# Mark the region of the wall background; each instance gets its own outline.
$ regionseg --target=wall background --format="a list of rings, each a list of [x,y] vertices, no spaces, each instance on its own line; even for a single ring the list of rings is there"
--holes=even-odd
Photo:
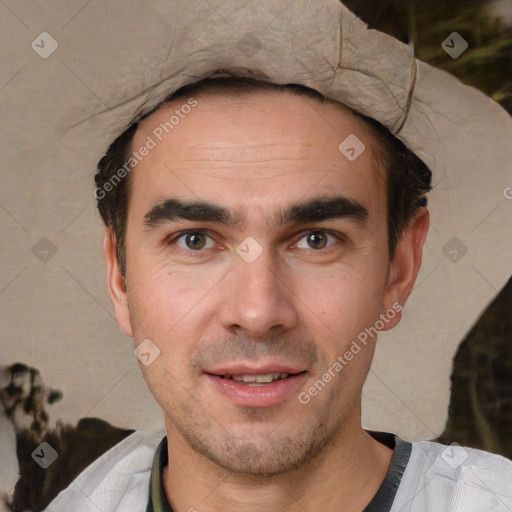
[[[163,425],[162,414],[146,387],[133,354],[133,342],[118,330],[107,294],[102,249],[103,234],[93,195],[94,168],[113,132],[97,119],[74,127],[75,120],[86,118],[90,108],[107,116],[122,83],[144,83],[142,63],[144,52],[165,52],[167,43],[161,39],[173,24],[163,16],[164,0],[122,2],[72,1],[49,0],[44,5],[30,0],[0,2],[0,61],[1,157],[0,218],[0,285],[1,365],[21,362],[38,369],[46,385],[63,391],[63,399],[48,408],[52,428],[58,419],[74,424],[82,417],[99,417],[119,427],[138,429]],[[512,180],[496,188],[492,203],[479,205],[477,189],[460,204],[453,204],[449,215],[456,219],[472,200],[483,213],[479,222],[467,227],[462,220],[459,232],[445,232],[436,212],[425,250],[423,267],[399,328],[380,336],[375,359],[365,388],[363,422],[367,428],[391,431],[411,440],[439,437],[445,426],[450,394],[450,371],[457,346],[488,303],[492,300],[510,274],[512,202],[502,193]],[[418,55],[478,86],[509,108],[511,103],[510,79],[503,81],[503,59],[510,56],[510,2],[474,2],[487,7],[488,17],[457,27],[464,4],[452,2],[451,16],[440,8],[428,12],[431,42],[425,42],[416,11],[414,35]],[[387,17],[378,18],[374,2],[351,2],[345,4],[369,22],[401,37],[410,33],[406,14],[394,15],[398,2],[387,2]],[[439,47],[442,40],[456,28],[471,42],[464,61],[454,61]],[[457,237],[469,248],[467,256],[455,265],[441,250],[451,237]],[[58,49],[45,60],[30,46],[44,30],[58,42]],[[485,56],[494,61],[495,73],[477,71]],[[102,85],[111,78],[117,80],[117,91],[105,90]],[[12,435],[7,432],[2,450],[12,448]],[[488,37],[489,23],[494,26],[494,35]],[[432,194],[432,206],[436,205],[436,192]],[[498,14],[504,23],[495,25]],[[89,150],[93,141],[98,151]]]

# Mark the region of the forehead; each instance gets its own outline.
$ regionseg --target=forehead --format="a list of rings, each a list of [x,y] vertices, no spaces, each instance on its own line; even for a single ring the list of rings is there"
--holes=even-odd
[[[162,107],[140,123],[133,140],[132,151],[142,147],[151,139],[155,145],[132,171],[131,197],[148,202],[175,196],[200,198],[247,208],[252,204],[262,208],[276,203],[291,202],[310,193],[316,195],[334,192],[351,196],[364,196],[369,210],[383,207],[385,198],[383,173],[375,158],[375,143],[363,121],[343,106],[287,91],[260,90],[238,95],[203,92],[194,96],[195,105],[192,109],[182,107],[191,104],[188,97],[179,98]],[[340,151],[340,144],[346,149],[347,144],[355,149],[357,159],[348,159],[353,153]]]

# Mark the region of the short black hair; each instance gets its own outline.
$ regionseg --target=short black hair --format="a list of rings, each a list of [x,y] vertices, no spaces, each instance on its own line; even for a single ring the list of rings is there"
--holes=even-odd
[[[98,164],[95,179],[97,204],[100,215],[106,227],[110,229],[115,237],[117,258],[123,277],[125,276],[126,262],[125,239],[130,187],[130,166],[128,166],[133,139],[139,123],[164,105],[179,98],[191,97],[204,92],[213,92],[238,96],[263,90],[286,90],[312,98],[337,103],[347,109],[345,105],[327,98],[318,92],[300,84],[278,84],[248,77],[223,76],[214,78],[206,78],[180,88],[143,115],[137,115],[124,131],[112,142]],[[349,109],[361,120],[375,140],[374,155],[386,171],[387,199],[388,252],[391,260],[394,255],[397,244],[402,233],[418,208],[427,204],[426,195],[431,189],[432,173],[426,164],[384,126],[374,119]]]

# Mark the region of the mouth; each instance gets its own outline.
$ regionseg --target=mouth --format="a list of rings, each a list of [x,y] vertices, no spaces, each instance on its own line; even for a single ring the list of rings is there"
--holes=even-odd
[[[305,384],[308,372],[299,368],[275,366],[262,369],[257,369],[245,367],[232,367],[228,369],[205,372],[204,374],[213,392],[222,396],[235,405],[246,407],[270,407],[293,398]]]
[[[306,372],[304,371],[296,373],[289,373],[283,372],[260,374],[227,374],[223,375],[213,374],[208,374],[220,378],[227,380],[230,380],[249,386],[257,387],[262,386],[266,386],[275,382],[287,379],[295,375],[299,375]]]

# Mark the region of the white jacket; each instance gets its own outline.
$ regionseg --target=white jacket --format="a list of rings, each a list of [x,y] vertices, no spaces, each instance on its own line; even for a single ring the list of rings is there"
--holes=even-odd
[[[512,462],[506,458],[479,450],[457,446],[447,446],[432,442],[425,441],[412,443],[412,450],[390,512],[512,512]],[[57,496],[44,512],[145,512],[149,495],[149,480],[156,448],[165,435],[165,431],[151,432],[137,431],[109,450],[84,470],[70,485]]]

